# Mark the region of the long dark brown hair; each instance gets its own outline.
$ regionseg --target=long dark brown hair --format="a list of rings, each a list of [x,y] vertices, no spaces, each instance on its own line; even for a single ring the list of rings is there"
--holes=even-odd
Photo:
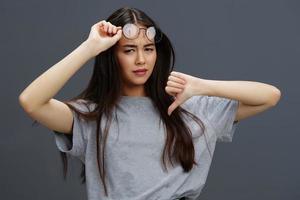
[[[167,135],[161,161],[165,170],[167,170],[166,160],[174,166],[173,162],[178,163],[182,166],[184,172],[188,172],[192,169],[194,164],[198,165],[194,159],[195,154],[192,135],[190,130],[183,120],[183,114],[192,118],[201,128],[201,134],[204,134],[205,127],[201,120],[191,113],[179,106],[174,110],[170,116],[167,113],[168,108],[174,100],[174,97],[166,93],[165,90],[170,72],[174,70],[175,57],[175,53],[171,43],[167,36],[161,30],[155,22],[142,11],[136,8],[133,8],[125,6],[117,10],[105,20],[116,26],[123,26],[127,23],[133,23],[143,25],[147,27],[154,26],[163,35],[159,42],[155,43],[157,51],[157,59],[152,74],[144,85],[146,94],[151,100],[165,126]],[[107,192],[104,153],[105,155],[105,147],[109,128],[112,118],[112,110],[118,103],[122,94],[121,91],[121,76],[119,64],[114,53],[115,45],[96,56],[94,64],[92,76],[88,84],[87,88],[82,91],[79,95],[67,101],[62,101],[67,105],[81,117],[87,120],[96,120],[97,124],[97,132],[95,140],[97,141],[97,162],[101,180],[107,197]],[[87,113],[82,112],[69,103],[80,99],[86,100],[87,103],[95,103],[95,108]],[[63,163],[64,178],[66,178],[68,163],[66,153],[60,152]],[[85,164],[82,162],[82,170],[80,175],[82,179],[81,183],[85,183],[86,179],[85,174]],[[100,127],[101,119],[104,114],[107,118],[104,131]],[[72,134],[65,135],[72,141]],[[99,149],[99,140],[101,145]]]

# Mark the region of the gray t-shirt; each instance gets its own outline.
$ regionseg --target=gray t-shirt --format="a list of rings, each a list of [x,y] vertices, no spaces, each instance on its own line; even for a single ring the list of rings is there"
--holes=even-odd
[[[119,106],[116,110],[119,128],[115,120],[112,121],[106,146],[107,182],[109,197],[105,197],[97,166],[96,153],[96,122],[85,122],[78,119],[77,114],[73,112],[74,120],[72,141],[68,140],[65,134],[55,132],[55,141],[59,150],[79,159],[85,164],[87,196],[89,200],[167,200],[172,200],[185,196],[189,199],[193,200],[198,198],[205,183],[208,174],[212,159],[207,148],[207,142],[213,156],[216,141],[220,141],[231,142],[235,130],[238,123],[234,123],[235,116],[238,108],[238,101],[231,99],[223,98],[212,96],[198,96],[193,96],[181,105],[184,108],[199,117],[206,127],[205,136],[201,134],[201,129],[196,122],[188,118],[183,117],[192,132],[195,150],[195,161],[200,165],[195,167],[188,173],[184,173],[180,164],[173,168],[168,168],[168,173],[162,169],[160,158],[163,151],[165,137],[165,127],[159,124],[159,115],[155,110],[149,97],[138,97],[122,96]],[[72,104],[82,110],[87,112],[87,108],[79,100]],[[101,126],[104,127],[104,118],[101,122]]]

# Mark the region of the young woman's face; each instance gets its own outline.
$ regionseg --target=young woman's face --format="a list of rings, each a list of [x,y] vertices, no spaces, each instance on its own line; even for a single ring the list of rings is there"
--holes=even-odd
[[[143,85],[147,80],[150,76],[153,70],[156,61],[157,55],[156,49],[154,41],[150,41],[147,37],[145,33],[146,29],[140,29],[139,36],[135,39],[128,39],[122,35],[122,38],[118,42],[116,46],[116,56],[120,65],[122,81],[124,85],[122,86],[131,88],[136,87],[143,87]],[[139,75],[133,72],[133,71],[140,69],[147,69],[145,75]],[[143,26],[138,25],[139,29],[140,27],[147,28]]]

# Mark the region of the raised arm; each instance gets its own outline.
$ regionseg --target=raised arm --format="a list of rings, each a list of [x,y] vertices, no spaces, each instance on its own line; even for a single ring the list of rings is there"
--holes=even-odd
[[[68,55],[60,61],[51,67],[37,78],[28,86],[25,89],[19,96],[20,103],[24,109],[28,112],[32,112],[38,109],[43,105],[49,102],[49,100],[57,94],[66,83],[91,57],[91,53],[89,53],[89,48],[87,42],[84,42],[74,50]]]
[[[50,129],[65,133],[70,133],[73,119],[72,113],[69,107],[65,104],[53,98],[73,75],[90,59],[110,47],[118,41],[121,36],[121,31],[117,32],[116,27],[105,21],[101,21],[92,26],[89,38],[80,45],[68,55],[56,64],[51,67],[37,78],[28,86],[25,89],[19,96],[19,103],[28,114],[33,118]],[[109,27],[113,32],[113,37],[109,33]]]

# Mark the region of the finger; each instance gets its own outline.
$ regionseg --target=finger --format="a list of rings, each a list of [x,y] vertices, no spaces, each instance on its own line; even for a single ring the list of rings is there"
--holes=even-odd
[[[171,96],[174,96],[175,98],[176,94],[175,92],[174,92],[169,92]]]
[[[169,107],[167,112],[169,116],[170,116],[173,111],[170,107]]]
[[[115,26],[109,22],[108,21],[109,25],[109,33],[113,35],[114,28]]]
[[[107,34],[108,23],[105,21],[104,20],[103,27],[104,32],[106,32]]]
[[[103,29],[104,21],[103,20],[95,24],[91,27],[91,30],[95,30],[98,31]]]
[[[98,30],[96,31],[100,30],[100,32],[104,32],[105,33],[104,27],[104,23],[103,25],[99,27],[98,26],[96,30]]]
[[[166,87],[165,89],[166,93],[170,95],[171,96],[175,96],[177,94],[174,92],[169,91],[169,88]]]
[[[108,33],[112,33],[113,25],[112,27],[111,23],[109,23]]]
[[[176,71],[172,71],[170,75],[172,75],[176,77],[184,80],[184,78],[182,74],[182,73]]]
[[[168,80],[174,81],[179,83],[184,84],[186,83],[186,81],[175,76],[171,75],[168,77]]]
[[[105,24],[104,23],[100,25],[99,26],[100,30],[104,32],[105,32]],[[97,28],[98,28],[98,27],[97,26]]]
[[[177,83],[173,81],[168,81],[167,84],[169,86],[178,88],[183,89],[185,86],[183,84]]]
[[[105,20],[101,20],[101,21],[95,24],[94,25],[94,26],[99,27],[104,25],[105,24]]]
[[[183,89],[172,87],[170,87],[169,91],[175,93],[180,93],[184,90]]]
[[[166,86],[165,89],[166,92],[177,93],[182,92],[182,89],[168,86]]]
[[[117,30],[117,29],[114,25],[113,29],[113,33],[116,34]]]
[[[113,38],[116,39],[117,42],[121,37],[122,35],[122,30],[118,30],[116,34],[113,35]]]
[[[186,79],[185,78],[181,78],[177,76],[171,75],[170,75],[168,79],[169,80],[170,80],[183,84],[183,85],[187,83]]]
[[[171,96],[175,97],[176,95],[176,93],[171,92],[167,92],[167,94],[169,94]]]
[[[182,89],[171,87],[167,86],[165,89],[167,93],[178,93],[182,92]]]
[[[177,101],[176,100],[169,106],[168,110],[168,114],[170,117],[171,114],[178,106],[179,105]]]
[[[107,34],[108,30],[108,23],[105,23],[104,26],[104,30]]]
[[[98,28],[99,26],[101,29],[101,30],[105,31],[105,26],[106,22],[104,21],[105,20],[101,21],[98,23],[94,25]]]

